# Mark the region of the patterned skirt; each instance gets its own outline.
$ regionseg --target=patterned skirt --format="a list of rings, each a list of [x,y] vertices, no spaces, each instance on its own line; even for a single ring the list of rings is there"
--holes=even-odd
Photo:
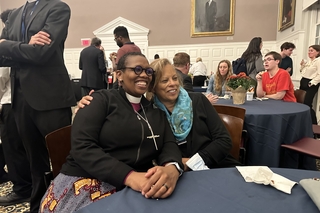
[[[79,177],[69,176],[60,173],[52,182],[46,192],[40,204],[40,213],[47,213],[74,212],[98,200],[108,196],[116,192],[116,188],[109,184],[95,179]]]

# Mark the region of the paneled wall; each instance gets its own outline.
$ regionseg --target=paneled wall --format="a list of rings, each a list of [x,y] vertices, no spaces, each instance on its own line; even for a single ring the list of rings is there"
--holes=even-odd
[[[196,57],[202,57],[204,63],[206,64],[209,76],[211,71],[215,72],[217,68],[218,62],[224,59],[227,59],[231,61],[241,56],[241,55],[247,47],[248,43],[246,42],[239,42],[235,43],[227,43],[209,44],[187,45],[181,45],[159,46],[150,46],[145,49],[144,53],[151,63],[155,54],[159,54],[160,58],[168,58],[172,62],[175,53],[180,52],[185,52],[189,54],[191,58],[191,63],[195,63]],[[67,48],[64,53],[65,61],[68,71],[72,78],[81,78],[81,70],[78,69],[79,57],[82,48]],[[263,46],[262,53],[264,54],[272,50],[276,50],[276,41],[264,41]],[[107,57],[109,53],[115,50],[110,51],[106,50]],[[109,65],[112,63],[110,61]]]

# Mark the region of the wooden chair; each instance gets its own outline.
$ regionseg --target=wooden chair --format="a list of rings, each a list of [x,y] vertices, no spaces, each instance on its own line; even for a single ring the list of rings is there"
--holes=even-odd
[[[307,155],[316,158],[320,159],[320,141],[316,139],[312,138],[305,137],[297,141],[292,144],[282,144],[281,147],[292,150],[297,152],[301,155]],[[303,164],[302,159],[303,159],[300,155],[299,160],[299,168],[303,168]]]
[[[51,162],[52,168],[52,178],[55,178],[59,173],[63,164],[66,162],[66,158],[69,154],[71,147],[71,125],[64,127],[47,134],[45,138]],[[46,176],[50,176],[47,173]]]
[[[232,142],[232,148],[230,152],[230,153],[235,159],[239,160],[240,148],[241,140],[242,140],[243,120],[237,117],[230,115],[219,113],[219,115],[224,124],[228,131],[230,135]]]
[[[303,105],[306,93],[306,91],[300,89],[296,89],[295,91],[294,89],[294,94],[296,98],[298,103],[302,103]]]
[[[244,121],[246,109],[239,107],[227,105],[223,105],[215,104],[213,106],[218,113],[225,114],[240,118],[241,119]],[[242,130],[242,135],[240,147],[239,161],[243,164],[245,164],[246,160],[246,146],[248,139],[247,132],[246,130]]]
[[[219,113],[230,115],[237,117],[243,120],[244,120],[245,116],[246,109],[240,107],[225,105],[214,104],[213,107],[214,105],[215,110]]]
[[[314,124],[313,123],[312,128],[314,134],[314,138],[319,138],[320,136],[320,126],[316,124]]]

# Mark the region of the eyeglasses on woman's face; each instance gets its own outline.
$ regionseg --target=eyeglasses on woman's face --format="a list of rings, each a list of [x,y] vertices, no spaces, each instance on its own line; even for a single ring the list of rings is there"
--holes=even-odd
[[[146,68],[144,68],[140,66],[135,66],[137,67],[125,67],[121,69],[129,69],[133,71],[135,71],[133,72],[137,75],[140,75],[144,70],[146,74],[146,75],[151,76],[154,74],[154,70],[150,67]]]

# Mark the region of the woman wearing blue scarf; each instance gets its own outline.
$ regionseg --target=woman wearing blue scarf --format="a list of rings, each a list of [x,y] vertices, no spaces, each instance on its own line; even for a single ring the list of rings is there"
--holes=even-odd
[[[219,116],[205,96],[200,93],[188,93],[183,89],[182,84],[174,68],[171,64],[168,59],[160,59],[151,63],[151,67],[155,70],[155,75],[150,85],[150,90],[154,95],[154,105],[164,111],[166,115],[176,139],[183,157],[182,160],[185,166],[185,170],[200,170],[212,168],[216,168],[236,166],[241,164],[228,154],[233,146],[229,135]]]

